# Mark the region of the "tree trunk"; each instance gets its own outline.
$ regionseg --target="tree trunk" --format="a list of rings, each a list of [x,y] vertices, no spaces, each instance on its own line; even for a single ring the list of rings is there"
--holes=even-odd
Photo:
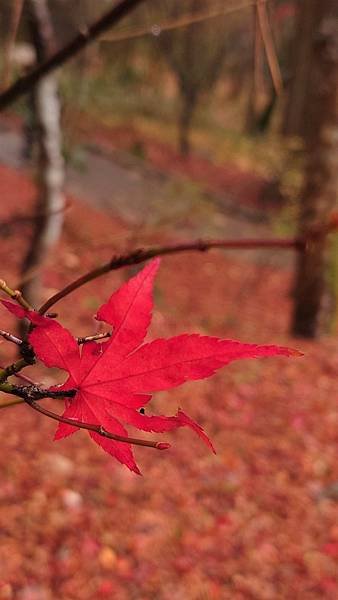
[[[253,29],[254,33],[252,49],[252,68],[249,94],[248,95],[248,101],[246,110],[244,132],[249,135],[255,135],[257,132],[257,121],[261,106],[261,98],[264,93],[265,84],[264,80],[263,71],[264,64],[263,45],[258,19],[257,5],[253,5]]]
[[[294,335],[311,338],[318,334],[320,311],[323,303],[325,288],[326,250],[326,234],[331,212],[336,203],[338,180],[338,116],[337,112],[338,100],[338,3],[334,0],[321,0],[320,5],[321,11],[316,26],[316,34],[313,38],[313,58],[309,80],[305,94],[307,99],[306,110],[306,122],[312,125],[307,127],[305,140],[307,155],[304,184],[301,199],[301,209],[299,227],[299,234],[305,237],[308,241],[305,251],[299,254],[296,272],[294,306],[291,329]]]
[[[307,95],[309,87],[309,79],[311,75],[313,56],[315,49],[315,37],[318,30],[318,20],[320,19],[322,0],[301,0],[299,8],[298,18],[295,35],[291,48],[289,61],[292,66],[292,71],[290,81],[288,87],[288,93],[284,111],[282,127],[282,134],[289,136],[297,136],[304,137],[306,126],[306,113]]]
[[[189,155],[191,149],[189,136],[191,125],[192,117],[190,107],[190,103],[187,97],[183,97],[182,100],[182,104],[179,119],[179,150],[181,155],[185,157]]]
[[[38,134],[38,182],[39,186],[34,227],[29,249],[23,261],[22,268],[22,280],[20,288],[24,295],[33,306],[38,306],[42,298],[41,270],[51,249],[57,241],[61,233],[65,201],[63,192],[64,178],[64,164],[61,147],[60,104],[58,93],[58,85],[56,75],[52,74],[42,79],[34,90],[34,108],[36,112],[36,118]],[[30,15],[33,39],[39,63],[45,60],[53,49],[53,33],[47,4],[46,0],[30,0]]]
[[[196,99],[195,95],[182,90],[181,93],[181,109],[179,119],[179,149],[182,156],[186,157],[190,154],[191,148],[190,138],[190,134],[193,116],[196,106]]]

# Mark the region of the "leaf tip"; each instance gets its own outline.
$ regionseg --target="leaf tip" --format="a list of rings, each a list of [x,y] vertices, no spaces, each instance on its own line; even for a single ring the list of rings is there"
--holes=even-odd
[[[143,476],[141,472],[137,466],[136,464],[133,466],[128,468],[131,470],[131,471],[137,475],[142,477]]]
[[[304,353],[301,351],[296,349],[290,348],[289,350],[289,354],[290,356],[299,357],[304,356]]]

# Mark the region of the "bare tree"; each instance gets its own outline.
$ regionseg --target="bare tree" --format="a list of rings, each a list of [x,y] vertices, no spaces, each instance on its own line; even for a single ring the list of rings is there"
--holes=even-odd
[[[168,63],[176,78],[180,97],[179,132],[179,147],[182,154],[187,155],[190,150],[190,144],[189,135],[194,114],[201,96],[211,91],[221,72],[227,47],[227,37],[224,30],[224,18],[219,17],[199,23],[193,23],[177,30],[162,32],[158,37],[159,46],[165,59]],[[185,13],[193,14],[206,7],[204,0],[173,0],[165,5],[165,13],[167,17],[178,18],[184,8]]]
[[[296,335],[313,338],[318,332],[319,316],[323,301],[325,289],[326,249],[326,234],[329,228],[331,212],[336,203],[338,183],[338,6],[337,0],[322,0],[317,5],[317,17],[315,34],[312,38],[312,61],[305,93],[307,100],[304,106],[306,127],[304,132],[307,155],[304,184],[301,199],[301,207],[299,227],[299,233],[308,240],[305,250],[299,254],[296,273],[295,290],[295,300],[291,331]]]

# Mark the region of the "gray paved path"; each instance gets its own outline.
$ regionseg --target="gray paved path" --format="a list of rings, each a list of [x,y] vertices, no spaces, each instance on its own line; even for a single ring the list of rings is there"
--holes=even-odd
[[[146,226],[165,227],[167,232],[172,229],[174,237],[220,237],[224,238],[267,237],[271,234],[268,224],[249,221],[230,214],[226,207],[222,207],[220,201],[203,192],[197,185],[183,179],[167,176],[146,165],[140,160],[123,153],[108,153],[90,146],[76,148],[72,162],[67,168],[66,191],[80,198],[92,205],[120,218],[129,224],[132,230]],[[21,135],[7,126],[0,124],[0,162],[15,168],[26,167],[21,157],[23,144]],[[241,252],[247,258],[252,257],[255,261],[285,264],[290,262],[291,253],[261,250]],[[76,161],[77,167],[72,165]]]

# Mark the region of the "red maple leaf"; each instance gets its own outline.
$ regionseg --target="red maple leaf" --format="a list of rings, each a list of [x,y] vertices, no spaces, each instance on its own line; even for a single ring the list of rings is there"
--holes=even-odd
[[[96,424],[117,435],[129,436],[121,422],[144,431],[166,432],[178,427],[187,426],[193,429],[214,452],[213,446],[201,427],[180,410],[173,416],[152,416],[139,413],[139,409],[149,402],[153,392],[170,389],[187,381],[201,379],[211,376],[218,369],[234,360],[279,355],[291,356],[299,353],[284,347],[269,345],[262,346],[195,334],[184,334],[168,339],[158,339],[149,343],[143,343],[151,320],[153,281],[159,265],[159,259],[155,259],[111,296],[107,303],[101,306],[95,318],[112,326],[112,334],[108,341],[87,343],[80,349],[72,334],[55,320],[27,310],[8,301],[1,301],[18,318],[28,318],[35,327],[29,335],[29,340],[37,357],[48,367],[57,367],[68,372],[69,376],[64,385],[49,389],[67,390],[76,389],[76,395],[72,400],[67,399],[64,417],[87,423]],[[89,434],[96,443],[130,469],[139,473],[130,444],[108,439],[91,430]],[[55,435],[55,439],[63,438],[75,432],[78,427],[60,422]]]

